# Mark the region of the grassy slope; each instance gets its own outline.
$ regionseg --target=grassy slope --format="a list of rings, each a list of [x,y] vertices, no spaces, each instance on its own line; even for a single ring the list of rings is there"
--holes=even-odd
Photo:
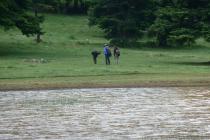
[[[0,89],[24,88],[65,87],[76,87],[81,86],[86,87],[90,87],[94,85],[103,86],[111,86],[146,85],[170,85],[202,85],[210,83],[210,65],[206,65],[201,62],[208,62],[210,59],[210,48],[208,48],[209,44],[199,39],[199,44],[203,44],[207,47],[189,48],[180,48],[165,50],[167,49],[153,49],[149,48],[133,49],[121,49],[122,54],[119,65],[104,66],[104,55],[99,56],[98,65],[93,65],[90,53],[95,48],[102,51],[102,43],[107,42],[103,37],[103,33],[95,27],[89,28],[87,24],[88,22],[87,17],[78,16],[68,17],[70,16],[52,15],[47,15],[43,27],[46,32],[45,36],[43,37],[44,43],[36,44],[33,39],[22,36],[20,32],[14,29],[7,32],[0,30]],[[47,63],[32,62],[43,59],[47,61]]]

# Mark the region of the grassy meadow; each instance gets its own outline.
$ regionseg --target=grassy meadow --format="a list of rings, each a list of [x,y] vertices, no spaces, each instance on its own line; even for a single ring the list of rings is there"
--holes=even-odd
[[[34,37],[28,38],[24,36],[15,28],[6,32],[2,29],[0,29],[0,89],[4,90],[11,89],[61,88],[70,87],[117,87],[130,86],[134,87],[143,86],[193,86],[210,85],[210,44],[201,39],[197,40],[197,45],[190,47],[180,47],[167,49],[159,48],[151,48],[142,46],[138,48],[121,48],[120,64],[118,65],[114,64],[113,57],[111,59],[111,65],[107,67],[104,63],[104,57],[102,53],[99,57],[97,65],[94,65],[92,61],[91,51],[95,49],[103,52],[103,44],[108,42],[104,37],[103,32],[96,27],[88,27],[88,20],[86,16],[46,15],[46,19],[43,25],[44,31],[47,33],[42,37],[43,42],[39,44],[35,43]]]

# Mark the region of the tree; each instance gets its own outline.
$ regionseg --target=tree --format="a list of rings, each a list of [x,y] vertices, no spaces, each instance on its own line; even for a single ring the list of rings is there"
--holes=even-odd
[[[209,26],[210,12],[210,1],[208,0],[161,0],[157,3],[158,7],[156,13],[156,19],[153,24],[150,28],[150,34],[156,37],[158,47],[160,47],[178,45],[189,45],[195,42],[195,39],[204,36],[202,37],[208,38],[209,36],[210,30]]]
[[[39,12],[41,8],[46,7],[48,7],[42,4],[43,0],[32,0],[33,4],[34,13],[35,19],[33,22],[33,24],[37,24],[42,23],[44,22],[44,18],[43,16],[39,16]],[[35,30],[34,31],[36,34],[36,41],[37,43],[41,42],[41,35],[45,34],[44,33],[41,28],[40,26],[36,26],[39,27]]]
[[[0,22],[0,26],[2,26],[7,30],[15,26],[19,29],[20,29],[23,34],[27,36],[32,36],[37,34],[38,33],[42,33],[40,25],[41,21],[40,19],[34,16],[30,15],[26,13],[27,8],[30,7],[31,2],[28,0],[2,0],[4,1],[0,1],[0,17],[1,15]]]
[[[119,44],[125,46],[129,45],[132,42],[136,42],[138,38],[142,35],[142,31],[146,30],[150,25],[152,22],[154,18],[153,14],[153,10],[154,6],[152,1],[150,0],[114,0],[116,1],[110,0],[100,0],[94,7],[91,11],[89,20],[90,25],[97,25],[104,30],[107,39],[108,39],[112,42],[110,43]]]

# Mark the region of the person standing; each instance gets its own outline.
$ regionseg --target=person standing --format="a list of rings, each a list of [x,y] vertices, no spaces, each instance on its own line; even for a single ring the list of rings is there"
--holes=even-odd
[[[111,54],[110,47],[106,44],[104,45],[104,49],[105,61],[106,65],[110,65],[110,60]]]
[[[114,47],[114,55],[115,63],[118,64],[119,64],[120,51],[118,47]]]

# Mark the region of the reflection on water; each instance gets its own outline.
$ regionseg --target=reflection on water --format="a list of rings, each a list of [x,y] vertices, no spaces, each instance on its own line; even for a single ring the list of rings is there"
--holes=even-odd
[[[93,140],[97,139],[102,140],[112,140],[145,139],[210,139],[210,89],[199,89],[185,88],[181,89],[175,88],[142,88],[138,89],[81,89],[69,90],[47,91],[29,91],[7,92],[0,92],[0,140],[15,139],[19,140],[38,139],[59,139],[76,140],[80,139],[85,140]]]

